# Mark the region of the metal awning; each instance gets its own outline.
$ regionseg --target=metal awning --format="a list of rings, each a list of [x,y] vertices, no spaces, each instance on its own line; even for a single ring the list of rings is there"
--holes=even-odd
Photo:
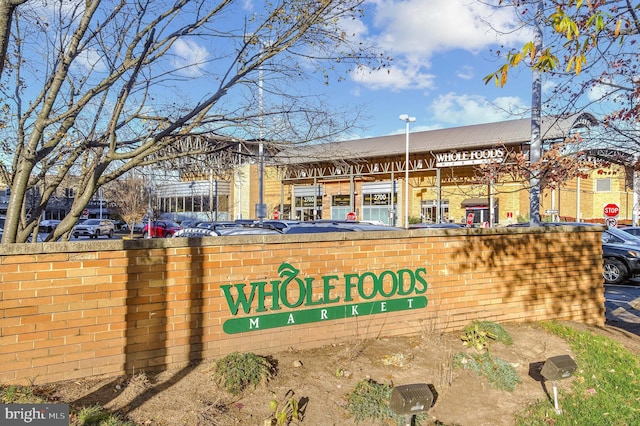
[[[462,201],[461,206],[464,207],[472,207],[485,206],[485,207],[489,206],[490,201],[488,197],[477,197],[475,198],[469,198]],[[493,198],[493,201],[494,205],[497,205],[498,199]]]

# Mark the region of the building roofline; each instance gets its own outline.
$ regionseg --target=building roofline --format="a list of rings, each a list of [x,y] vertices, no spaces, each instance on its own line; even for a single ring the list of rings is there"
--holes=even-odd
[[[525,145],[531,143],[531,118],[519,119],[433,130],[410,132],[409,153],[477,149],[485,147]],[[275,157],[278,162],[285,164],[300,164],[342,160],[351,160],[395,156],[405,153],[406,147],[406,134],[398,134],[305,146],[296,146],[289,150],[285,149]],[[592,114],[582,113],[563,117],[543,117],[541,125],[541,136],[544,141],[553,141],[564,140],[576,130],[598,125],[598,121]]]

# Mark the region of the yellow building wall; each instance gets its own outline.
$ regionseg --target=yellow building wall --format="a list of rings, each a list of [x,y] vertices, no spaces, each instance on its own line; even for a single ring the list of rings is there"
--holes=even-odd
[[[575,178],[561,184],[557,189],[543,188],[540,197],[540,213],[543,221],[579,221],[604,222],[603,207],[610,203],[617,204],[621,210],[618,219],[621,223],[630,223],[633,211],[633,192],[628,184],[624,166],[612,165],[608,167],[598,168],[585,173],[581,178]],[[530,193],[527,182],[497,182],[491,189],[494,199],[497,200],[499,226],[529,220]],[[456,223],[465,222],[465,208],[461,203],[468,198],[488,198],[489,189],[488,185],[467,184],[442,184],[440,199],[448,201],[449,211],[448,220]],[[282,184],[282,175],[276,168],[265,168],[265,199],[269,218],[275,210],[281,210],[281,199],[285,205],[290,205],[293,184]],[[412,177],[409,181],[409,218],[420,218],[423,202],[438,199],[434,177]],[[334,181],[328,180],[320,183],[325,195],[322,200],[323,218],[329,218],[331,196],[337,194],[348,194],[350,189],[349,181]],[[397,176],[397,203],[398,225],[402,226],[404,221],[405,193],[404,176]],[[362,181],[355,181],[355,209],[358,213],[362,206]],[[611,191],[598,191],[596,187],[598,179],[611,179]],[[258,201],[252,190],[252,206]],[[547,214],[546,211],[557,211],[557,214]],[[387,176],[378,180],[388,180]]]

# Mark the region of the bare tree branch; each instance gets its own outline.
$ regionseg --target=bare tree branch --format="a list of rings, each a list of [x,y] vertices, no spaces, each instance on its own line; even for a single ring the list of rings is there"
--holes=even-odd
[[[17,9],[12,35],[15,44],[5,76],[2,90],[12,118],[3,134],[4,144],[13,153],[11,166],[2,163],[11,191],[2,243],[24,242],[37,226],[40,217],[63,184],[73,177],[75,195],[69,213],[50,238],[65,237],[98,189],[140,167],[161,163],[184,167],[184,158],[199,159],[222,175],[223,165],[231,166],[240,152],[233,152],[240,142],[263,137],[269,145],[318,142],[351,128],[360,111],[356,108],[349,112],[328,109],[318,94],[295,91],[290,82],[294,79],[302,83],[316,73],[329,80],[336,61],[352,68],[363,64],[373,69],[386,66],[387,58],[370,45],[342,29],[342,20],[359,19],[363,0],[279,1],[262,5],[243,18],[238,0],[154,0],[128,1],[71,0],[46,2],[27,2]],[[188,151],[174,148],[191,135],[200,135],[208,141]],[[260,83],[267,87],[268,100],[262,104],[255,94]]]

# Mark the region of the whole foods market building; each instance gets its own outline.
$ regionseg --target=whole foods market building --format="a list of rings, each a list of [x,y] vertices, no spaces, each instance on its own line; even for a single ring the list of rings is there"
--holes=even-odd
[[[480,166],[501,163],[510,151],[527,156],[531,137],[531,124],[529,118],[494,123],[410,133],[407,151],[406,135],[402,134],[297,148],[294,153],[282,153],[277,173],[271,169],[271,185],[266,184],[265,197],[268,215],[301,220],[324,219],[345,219],[348,213],[355,213],[358,220],[379,221],[386,224],[403,226],[407,211],[410,223],[425,222],[447,222],[501,225],[529,220],[529,192],[523,182],[505,180],[493,181],[478,172]],[[631,220],[633,209],[633,181],[630,163],[606,161],[564,183],[555,190],[543,189],[541,196],[541,215],[548,220],[579,220],[596,221],[603,219],[602,206],[611,203],[620,205],[620,221]],[[562,119],[546,119],[542,121],[542,147],[546,148],[578,133],[584,141],[597,121],[591,114],[581,114]],[[277,178],[281,181],[279,190],[275,187]]]

